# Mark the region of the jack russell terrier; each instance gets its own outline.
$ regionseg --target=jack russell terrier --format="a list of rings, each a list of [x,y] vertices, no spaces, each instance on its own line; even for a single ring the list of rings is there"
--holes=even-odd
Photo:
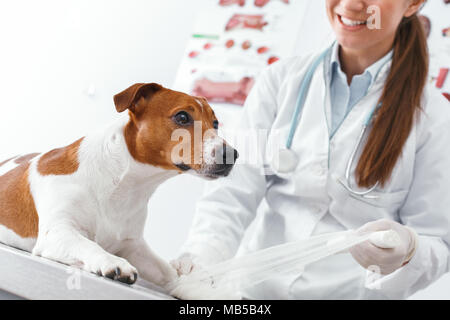
[[[210,179],[215,179],[229,174],[239,153],[217,135],[218,122],[206,99],[170,90],[154,83],[134,85],[114,96],[115,107],[119,113],[128,110],[128,116],[106,128],[80,139],[68,146],[45,153],[16,157],[0,163],[0,242],[31,252],[36,255],[81,268],[93,273],[130,284],[135,282],[138,276],[163,288],[177,277],[177,272],[171,265],[154,254],[143,237],[149,198],[158,186],[167,179],[181,173],[188,172]],[[189,135],[189,139],[173,139],[173,134],[178,128]],[[200,145],[194,141],[199,126],[201,131]],[[181,160],[172,155],[184,152]],[[198,159],[189,162],[182,159]]]

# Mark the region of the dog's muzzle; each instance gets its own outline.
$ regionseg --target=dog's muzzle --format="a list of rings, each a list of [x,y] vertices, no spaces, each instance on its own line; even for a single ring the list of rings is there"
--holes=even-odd
[[[212,177],[224,177],[228,176],[237,160],[239,156],[239,154],[237,150],[223,143],[222,147],[216,148],[215,153],[215,164],[211,166],[206,175]]]

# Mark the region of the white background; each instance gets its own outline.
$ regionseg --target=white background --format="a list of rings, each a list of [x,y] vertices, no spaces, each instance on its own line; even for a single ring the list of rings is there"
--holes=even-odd
[[[16,154],[47,150],[71,143],[91,130],[109,123],[117,117],[111,97],[135,82],[157,82],[168,87],[172,86],[195,20],[195,16],[205,2],[214,0],[93,0],[68,0],[12,1],[0,0],[0,160]],[[203,184],[200,179],[189,176],[181,176],[173,179],[160,187],[151,200],[146,231],[146,238],[157,253],[167,259],[175,257],[187,234],[192,218],[196,201],[202,192]],[[296,0],[310,2],[307,14],[299,11],[299,19],[303,19],[301,39],[294,39],[297,43],[296,54],[320,48],[333,39],[324,12],[324,1],[310,0]],[[428,289],[416,294],[414,298],[450,298],[450,276],[448,275]],[[217,112],[225,123],[231,116],[239,115],[239,107],[221,107]],[[430,0],[430,7],[442,0]],[[443,15],[437,6],[433,13]]]

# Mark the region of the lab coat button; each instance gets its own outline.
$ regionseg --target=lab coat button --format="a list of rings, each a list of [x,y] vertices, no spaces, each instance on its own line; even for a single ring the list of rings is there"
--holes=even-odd
[[[324,175],[325,172],[322,166],[321,165],[317,165],[313,168],[313,172],[317,175],[321,176]]]
[[[328,163],[327,161],[323,161],[318,164],[314,166],[313,171],[316,175],[321,176],[323,176],[327,174],[328,167]]]

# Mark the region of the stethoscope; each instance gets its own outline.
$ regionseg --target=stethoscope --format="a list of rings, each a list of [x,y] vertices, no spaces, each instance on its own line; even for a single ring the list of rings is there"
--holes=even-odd
[[[294,136],[299,120],[299,116],[304,106],[305,100],[307,94],[314,74],[317,68],[331,50],[331,47],[325,51],[313,62],[309,68],[301,85],[298,98],[297,99],[296,106],[291,123],[289,134],[286,143],[285,148],[279,149],[272,162],[275,172],[282,174],[286,174],[294,172],[299,163],[299,159],[296,153],[291,148]],[[338,181],[345,189],[353,195],[370,199],[375,199],[379,197],[377,195],[368,195],[377,188],[379,184],[378,182],[370,188],[364,191],[359,191],[352,188],[351,184],[350,173],[357,151],[358,151],[367,128],[370,124],[376,110],[381,107],[381,103],[379,103],[368,116],[359,135],[357,142],[351,154],[346,167],[345,176],[346,183],[339,178]]]

